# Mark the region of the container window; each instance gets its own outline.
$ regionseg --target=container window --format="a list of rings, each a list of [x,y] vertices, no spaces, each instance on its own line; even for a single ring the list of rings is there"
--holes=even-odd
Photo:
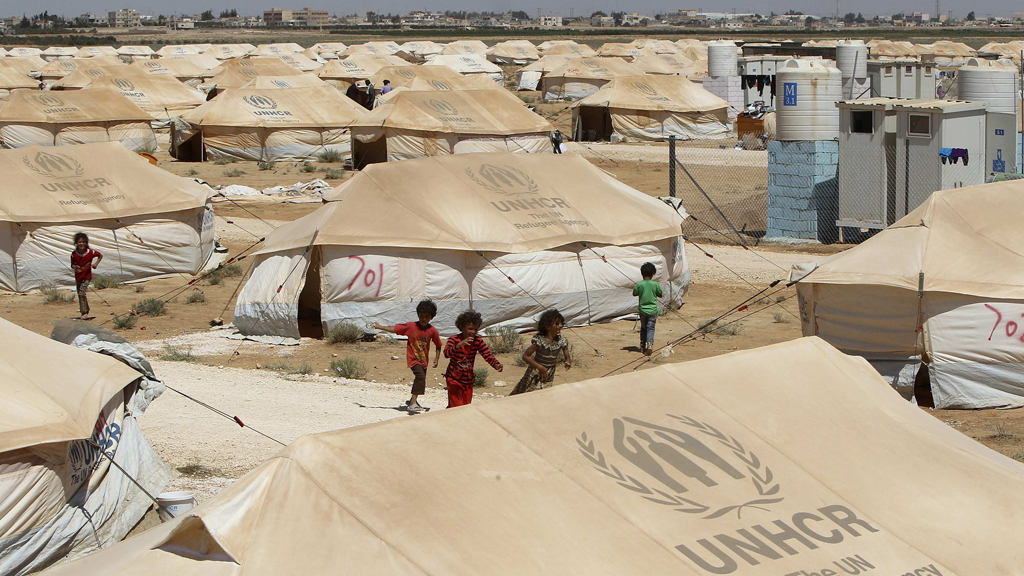
[[[851,111],[850,122],[850,133],[869,134],[873,132],[873,111]]]
[[[913,66],[905,66],[905,76],[913,76]]]
[[[894,74],[894,67],[890,65],[891,66],[885,66],[884,69],[884,76],[887,77],[892,77]]]
[[[930,66],[926,66],[924,72],[926,76],[928,76],[932,75],[932,67]]]
[[[910,114],[908,121],[908,136],[930,136],[930,115]]]

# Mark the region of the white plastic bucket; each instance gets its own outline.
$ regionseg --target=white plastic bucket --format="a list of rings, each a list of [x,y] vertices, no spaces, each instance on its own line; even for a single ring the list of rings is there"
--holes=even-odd
[[[195,505],[195,500],[194,493],[185,491],[180,491],[176,492],[168,492],[159,494],[156,499],[159,505],[158,513],[161,520],[165,522],[179,516],[192,509]]]

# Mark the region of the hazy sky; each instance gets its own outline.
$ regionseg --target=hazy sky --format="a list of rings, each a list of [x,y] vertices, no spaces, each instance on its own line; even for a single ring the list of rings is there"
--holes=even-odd
[[[71,17],[86,12],[100,13],[123,7],[133,7],[145,14],[197,13],[207,9],[218,10],[235,8],[242,14],[255,15],[274,5],[290,8],[299,8],[307,4],[336,14],[363,13],[367,11],[404,13],[414,9],[495,11],[510,10],[524,10],[533,16],[541,6],[544,14],[569,15],[571,7],[576,15],[589,14],[596,10],[639,12],[650,15],[682,8],[701,8],[707,11],[728,11],[768,13],[772,11],[781,13],[792,8],[806,13],[829,14],[836,12],[835,0],[818,1],[810,0],[726,0],[722,2],[695,0],[680,4],[673,0],[550,0],[546,4],[536,0],[442,0],[431,3],[420,0],[375,0],[363,3],[341,2],[334,0],[299,0],[293,5],[288,5],[289,0],[268,0],[262,3],[251,0],[180,0],[173,2],[157,0],[121,0],[120,4],[107,0],[0,0],[0,15],[19,15],[25,12],[36,13],[45,10]],[[935,12],[935,0],[840,0],[842,12],[862,12],[866,17],[897,12]],[[989,14],[996,16],[1010,16],[1016,11],[1024,11],[1024,3],[1008,0],[982,0],[954,3],[949,0],[941,0],[942,13],[952,9],[955,17],[962,17],[969,10],[975,10],[979,18]]]

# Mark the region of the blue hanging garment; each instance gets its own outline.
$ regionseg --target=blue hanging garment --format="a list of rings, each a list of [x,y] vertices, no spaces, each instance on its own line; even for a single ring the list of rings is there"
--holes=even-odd
[[[939,153],[941,162],[944,166],[952,154],[953,148],[947,147],[943,147],[945,148],[940,148]]]

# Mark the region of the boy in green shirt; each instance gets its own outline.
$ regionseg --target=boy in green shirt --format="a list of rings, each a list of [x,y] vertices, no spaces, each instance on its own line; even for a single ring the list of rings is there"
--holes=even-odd
[[[633,289],[633,295],[639,298],[640,344],[642,353],[649,356],[653,353],[653,344],[656,322],[659,310],[657,298],[662,297],[663,293],[660,284],[652,279],[656,273],[656,267],[648,261],[640,269],[643,280],[635,285]]]

